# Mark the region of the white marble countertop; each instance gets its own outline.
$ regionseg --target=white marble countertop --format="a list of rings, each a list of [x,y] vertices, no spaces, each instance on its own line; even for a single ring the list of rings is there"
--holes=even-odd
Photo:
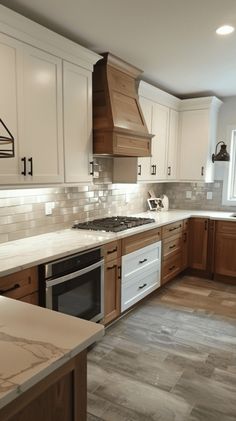
[[[72,358],[96,341],[102,338],[105,328],[101,325],[56,312],[19,301],[0,296],[0,408],[6,405]]]
[[[132,216],[149,217],[154,218],[156,222],[117,233],[108,233],[99,231],[95,231],[71,229],[67,229],[18,240],[0,244],[0,276],[4,276],[21,270],[30,267],[75,253],[103,245],[103,244],[138,233],[158,227],[183,219],[191,217],[201,217],[219,220],[236,221],[231,212],[198,211],[192,210],[172,210],[165,212],[144,212]]]

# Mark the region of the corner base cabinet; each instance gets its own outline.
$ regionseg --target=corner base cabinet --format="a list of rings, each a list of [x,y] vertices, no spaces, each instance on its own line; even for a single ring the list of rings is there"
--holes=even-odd
[[[215,248],[214,271],[215,274],[231,277],[234,278],[236,284],[236,222],[218,221],[216,223]]]

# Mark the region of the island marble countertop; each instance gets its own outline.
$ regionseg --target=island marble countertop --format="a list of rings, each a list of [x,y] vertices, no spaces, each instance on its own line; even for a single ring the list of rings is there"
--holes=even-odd
[[[75,253],[98,247],[106,243],[138,233],[165,225],[183,219],[193,217],[200,217],[218,220],[236,221],[231,212],[198,211],[192,210],[172,210],[164,212],[143,212],[132,216],[155,218],[155,222],[144,225],[117,233],[107,232],[72,229],[66,229],[36,236],[0,244],[0,276],[4,276],[27,268]]]
[[[97,340],[101,339],[104,333],[104,326],[57,312],[39,307],[19,301],[0,296],[0,408],[6,405],[75,356],[85,349]]]

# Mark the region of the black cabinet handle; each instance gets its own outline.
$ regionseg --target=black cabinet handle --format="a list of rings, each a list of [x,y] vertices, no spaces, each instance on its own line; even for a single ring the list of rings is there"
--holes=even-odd
[[[176,244],[175,244],[171,246],[169,246],[169,249],[172,249],[176,247]]]
[[[107,254],[111,254],[117,251],[117,247],[111,250],[109,250],[108,249]]]
[[[19,284],[15,284],[14,286],[5,290],[0,290],[0,294],[4,294],[15,290],[21,287],[20,286]]]
[[[151,175],[156,175],[156,170],[157,166],[155,165],[151,165]]]
[[[169,270],[169,271],[173,271],[171,270],[175,269],[176,266],[174,265],[170,267]]]
[[[140,264],[147,262],[147,261],[146,257],[145,259],[139,261]]]
[[[33,175],[33,158],[32,157],[28,159],[28,161],[30,165],[30,170],[28,171],[28,175],[34,176]]]
[[[205,220],[205,231],[207,231],[208,227],[208,220]]]
[[[21,162],[23,162],[23,171],[21,172],[21,176],[22,175],[26,176],[26,157],[22,157],[24,158],[21,158]]]
[[[201,169],[201,176],[204,176],[204,166],[202,166]]]
[[[171,166],[168,166],[168,172],[167,173],[169,177],[171,174]]]
[[[170,232],[175,230],[182,227],[181,226],[181,225],[174,227],[169,229]]]
[[[140,177],[142,172],[141,165],[141,164],[139,164],[138,167],[138,174]]]
[[[139,286],[139,289],[142,289],[148,285],[145,283],[143,285]]]
[[[187,240],[187,233],[185,231],[184,236],[184,242],[188,241]]]
[[[90,163],[90,175],[92,175],[93,177],[94,173],[94,161],[90,161],[89,165]]]
[[[118,266],[118,279],[121,279],[121,266]]]

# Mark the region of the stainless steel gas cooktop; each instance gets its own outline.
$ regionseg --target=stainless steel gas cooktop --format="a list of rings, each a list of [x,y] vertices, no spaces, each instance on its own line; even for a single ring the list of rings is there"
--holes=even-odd
[[[114,217],[108,217],[82,223],[74,224],[72,228],[101,231],[112,232],[119,232],[131,228],[150,223],[155,222],[155,219],[149,218],[144,218],[124,216],[116,216]]]

